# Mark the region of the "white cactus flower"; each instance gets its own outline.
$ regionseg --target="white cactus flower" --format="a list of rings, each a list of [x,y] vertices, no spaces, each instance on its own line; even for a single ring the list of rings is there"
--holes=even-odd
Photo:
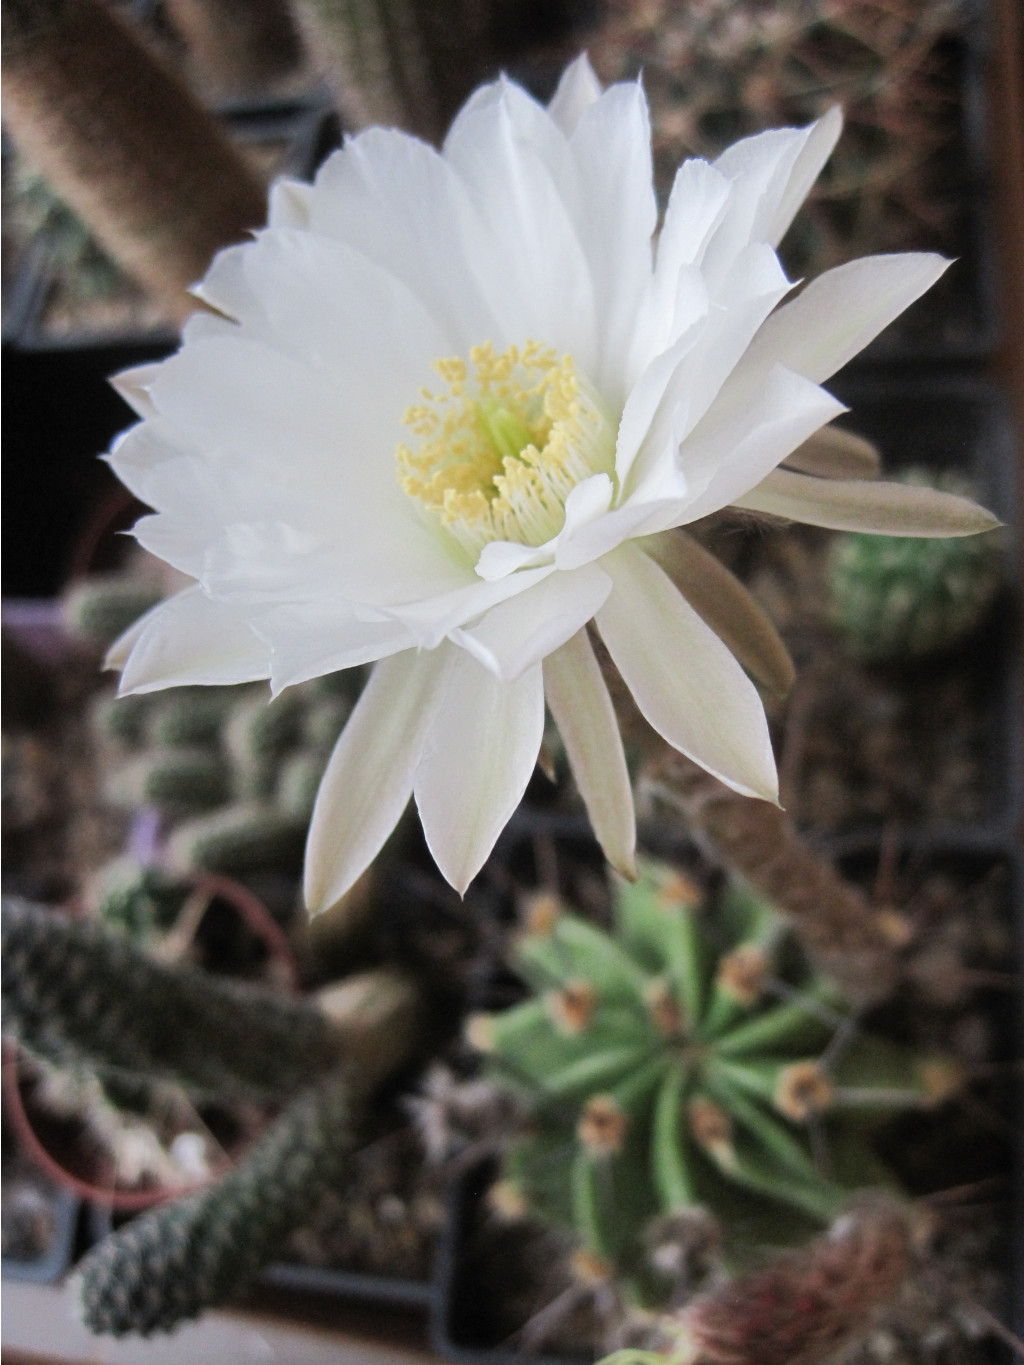
[[[652,184],[648,111],[640,84],[600,88],[585,57],[577,60],[546,109],[506,79],[478,90],[457,118],[440,152],[398,131],[368,129],[327,160],[312,187],[284,181],[272,190],[269,226],[251,242],[219,254],[197,293],[218,312],[192,318],[175,357],[121,376],[121,390],[144,419],[120,438],[109,458],[117,474],[155,512],[136,525],[137,540],[195,582],[145,617],[111,651],[110,666],[123,667],[122,692],[269,678],[272,690],[369,661],[377,665],[327,767],[312,820],[304,888],[311,912],[333,904],[372,860],[414,794],[429,847],[444,875],[461,892],[477,873],[522,796],[537,760],[547,702],[601,843],[614,866],[632,872],[636,823],[620,735],[586,628],[592,622],[646,719],[667,741],[738,791],[775,801],[778,783],[762,702],[723,633],[753,673],[778,674],[781,646],[742,589],[689,539],[661,534],[733,504],[823,525],[904,534],[965,534],[993,524],[973,503],[905,486],[819,478],[777,466],[843,409],[820,385],[939,277],[947,263],[930,254],[870,258],[830,271],[794,297],[774,250],[840,134],[838,112],[803,130],[776,130],[736,144],[713,165],[695,159],[681,166],[660,233]],[[692,583],[696,611],[672,580]]]

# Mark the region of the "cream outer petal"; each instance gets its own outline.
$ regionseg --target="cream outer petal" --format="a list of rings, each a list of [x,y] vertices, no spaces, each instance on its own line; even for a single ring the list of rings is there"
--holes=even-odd
[[[990,512],[968,498],[919,485],[874,481],[823,479],[784,470],[776,470],[757,486],[736,500],[734,505],[830,529],[909,537],[953,537],[971,535],[994,529],[1001,523]]]
[[[444,681],[443,702],[434,714],[414,779],[414,792],[428,846],[441,872],[461,895],[490,853],[500,833],[518,805],[535,767],[543,733],[544,713],[542,668],[536,664],[513,683],[503,683],[465,652],[459,651]]]
[[[614,662],[645,718],[665,740],[739,793],[777,802],[777,775],[764,710],[755,688],[727,648],[686,602],[663,571],[635,545],[624,546],[601,562],[613,579],[613,591],[595,621]]]
[[[563,741],[575,781],[586,806],[594,832],[610,864],[625,877],[635,879],[636,824],[632,789],[614,708],[585,630],[581,630],[543,661],[545,698]]]
[[[316,915],[338,901],[375,857],[400,817],[411,795],[415,771],[451,659],[442,651],[424,654],[406,651],[378,663],[332,753],[318,793],[307,842],[303,893],[309,913]]]

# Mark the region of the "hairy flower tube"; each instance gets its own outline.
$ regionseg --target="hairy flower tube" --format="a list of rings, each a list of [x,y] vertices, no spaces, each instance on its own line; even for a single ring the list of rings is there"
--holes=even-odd
[[[735,145],[715,163],[684,163],[658,232],[647,105],[638,83],[601,90],[585,57],[570,65],[547,109],[506,79],[479,89],[457,118],[440,152],[401,132],[373,128],[348,140],[308,186],[282,180],[271,193],[269,225],[254,241],[218,254],[197,293],[214,311],[191,319],[177,355],[120,376],[120,388],[143,420],[120,438],[109,458],[117,474],[154,511],[134,528],[139,542],[195,581],[138,622],[110,651],[126,694],[184,683],[222,684],[269,678],[272,691],[354,665],[377,664],[326,770],[310,830],[304,891],[311,912],[334,903],[369,863],[414,795],[429,848],[445,876],[461,892],[477,873],[523,794],[539,754],[546,704],[560,730],[576,781],[610,862],[628,875],[634,866],[635,818],[620,735],[587,631],[592,622],[645,718],[671,744],[738,791],[774,801],[778,782],[762,704],[750,674],[777,675],[780,643],[742,588],[679,529],[730,504],[827,526],[905,534],[965,534],[993,523],[967,500],[926,490],[778,468],[843,409],[820,385],[942,274],[946,262],[928,254],[867,258],[829,272],[794,296],[774,250],[839,135],[838,112],[805,129],[770,132]]]

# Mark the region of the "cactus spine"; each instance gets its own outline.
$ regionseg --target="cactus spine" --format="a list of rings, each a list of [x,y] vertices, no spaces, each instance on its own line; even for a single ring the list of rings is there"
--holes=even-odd
[[[732,1251],[759,1241],[773,1243],[831,1221],[854,1188],[890,1179],[874,1157],[864,1135],[864,1116],[931,1102],[935,1072],[901,1047],[849,1031],[840,997],[803,967],[782,923],[766,903],[733,886],[710,917],[694,885],[667,869],[648,866],[636,887],[621,886],[614,935],[547,905],[515,944],[513,963],[532,989],[531,999],[502,1013],[472,1019],[468,1037],[486,1056],[488,1073],[521,1096],[530,1127],[505,1154],[497,1202],[571,1229],[584,1263],[618,1282],[630,1299],[656,1304],[665,1290],[643,1250],[653,1220],[708,1208],[721,1223]],[[827,1138],[828,1162],[823,1159],[818,1133]]]

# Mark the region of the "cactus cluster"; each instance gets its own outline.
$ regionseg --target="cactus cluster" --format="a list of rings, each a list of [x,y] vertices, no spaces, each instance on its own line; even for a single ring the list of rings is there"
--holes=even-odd
[[[139,1107],[170,1082],[195,1100],[236,1101],[251,1116],[253,1106],[282,1105],[279,1115],[226,1176],[175,1203],[163,1204],[110,1236],[78,1267],[79,1300],[85,1323],[94,1331],[116,1334],[161,1332],[236,1293],[255,1275],[338,1182],[352,1145],[359,1105],[408,1052],[416,1035],[417,997],[406,979],[382,970],[353,976],[313,1002],[236,980],[213,978],[187,965],[158,963],[124,935],[87,920],[75,920],[13,897],[3,899],[3,1027],[29,1054],[70,1071],[74,1082],[89,1074],[101,1084],[106,1102]]]
[[[635,886],[620,887],[615,931],[608,933],[545,900],[535,906],[514,950],[513,965],[532,990],[529,999],[501,1013],[473,1017],[469,1040],[485,1054],[487,1074],[518,1094],[528,1125],[506,1150],[492,1202],[506,1214],[528,1215],[569,1230],[576,1246],[574,1263],[585,1275],[614,1280],[632,1302],[655,1305],[671,1290],[649,1250],[656,1225],[710,1210],[724,1232],[726,1255],[803,1236],[834,1218],[856,1188],[894,1181],[873,1154],[868,1135],[871,1120],[897,1108],[932,1103],[956,1080],[951,1066],[859,1032],[836,992],[811,975],[784,924],[769,905],[734,884],[711,906],[688,879],[664,867],[648,866]]]
[[[831,618],[852,655],[871,663],[921,659],[942,652],[958,644],[980,625],[1002,585],[1003,548],[998,532],[966,538],[931,539],[846,533],[836,536],[830,548],[827,571]],[[971,497],[971,485],[956,473],[909,470],[902,480]]]
[[[951,141],[950,106],[942,44],[963,26],[963,6],[956,0],[716,0],[682,6],[665,0],[609,0],[603,27],[589,50],[599,75],[606,80],[636,76],[641,70],[651,108],[657,181],[666,196],[676,167],[687,156],[714,157],[738,137],[772,127],[808,123],[832,105],[843,105],[847,129],[796,228],[804,240],[790,239],[794,268],[814,272],[863,253],[921,245],[922,230],[932,232],[935,246],[945,245],[951,225],[948,184],[936,169],[936,152]]]
[[[317,790],[333,746],[351,710],[358,681],[345,672],[291,688],[271,702],[265,684],[172,688],[156,693],[116,698],[103,691],[91,701],[91,729],[96,741],[102,796],[113,806],[129,813],[154,806],[170,828],[166,861],[176,871],[205,871],[240,877],[271,870],[297,874]],[[115,574],[88,579],[67,598],[65,616],[77,636],[107,645],[149,605],[147,585],[131,575]]]

